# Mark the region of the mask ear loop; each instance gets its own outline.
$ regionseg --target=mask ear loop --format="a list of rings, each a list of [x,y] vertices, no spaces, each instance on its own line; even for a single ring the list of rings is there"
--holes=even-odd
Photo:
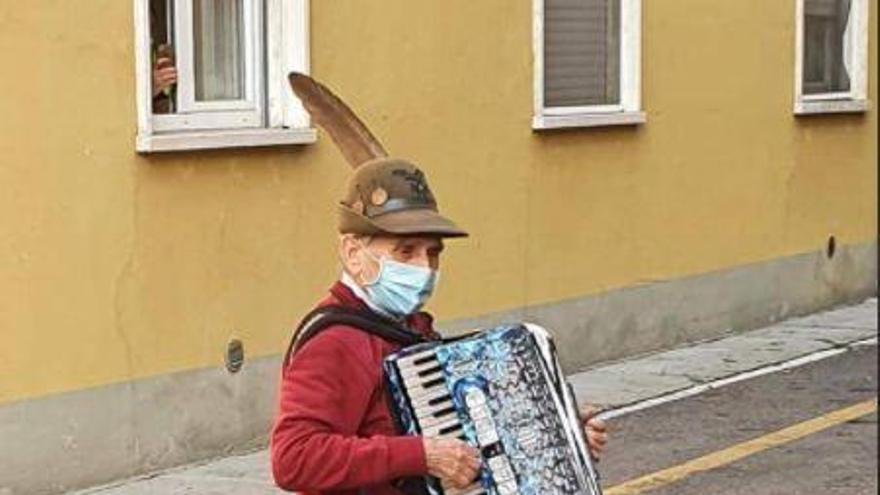
[[[384,269],[385,265],[383,257],[376,257],[369,249],[366,244],[363,243],[361,239],[357,239],[357,241],[360,245],[362,249],[373,261],[377,263],[378,269],[374,280],[370,281],[365,281],[364,284],[366,286],[371,286],[377,283],[381,276],[381,274]]]
[[[337,259],[342,269],[351,279],[356,280],[356,277],[346,269],[346,264],[343,255],[343,250],[341,246],[337,251]],[[361,240],[365,238],[372,240],[371,236],[347,233],[342,235],[352,238],[361,246],[363,250],[368,251],[367,247]],[[373,285],[378,279],[378,273],[375,281],[365,284],[368,285]],[[381,260],[377,260],[380,264],[380,270],[382,269]]]

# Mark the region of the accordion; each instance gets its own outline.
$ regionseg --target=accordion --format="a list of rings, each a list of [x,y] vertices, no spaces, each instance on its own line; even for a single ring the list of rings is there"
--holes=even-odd
[[[404,434],[463,439],[480,451],[482,467],[477,482],[462,490],[446,488],[434,477],[424,477],[422,491],[432,495],[601,495],[598,478],[585,442],[573,392],[563,376],[551,337],[543,328],[529,324],[517,324],[489,329],[454,340],[424,343],[405,348],[387,357],[384,362],[385,377],[392,402],[392,413]]]

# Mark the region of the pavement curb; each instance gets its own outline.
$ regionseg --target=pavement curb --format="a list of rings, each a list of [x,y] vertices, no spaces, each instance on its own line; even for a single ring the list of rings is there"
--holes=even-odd
[[[802,356],[786,361],[757,368],[724,378],[657,396],[645,398],[636,402],[604,410],[599,416],[603,419],[610,419],[670,402],[694,396],[707,391],[712,390],[728,385],[789,369],[795,368],[839,355],[860,347],[877,345],[878,341],[877,337],[872,337]]]
[[[696,343],[627,360],[605,364],[568,376],[580,401],[600,405],[609,417],[624,414],[636,405],[662,397],[669,397],[665,401],[674,400],[677,394],[686,397],[730,383],[779,370],[793,367],[844,352],[856,343],[877,339],[877,298],[871,298],[861,303],[803,317],[790,319],[771,326],[718,339]],[[650,407],[651,402],[638,408]]]

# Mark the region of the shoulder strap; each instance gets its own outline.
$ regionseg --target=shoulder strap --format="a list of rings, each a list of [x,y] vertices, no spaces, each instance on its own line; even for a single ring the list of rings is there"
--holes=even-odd
[[[290,358],[306,342],[322,330],[334,325],[347,325],[379,337],[387,341],[404,346],[408,346],[426,341],[425,337],[401,327],[394,322],[372,312],[339,305],[330,305],[317,308],[305,316],[293,334],[282,365],[285,369]]]

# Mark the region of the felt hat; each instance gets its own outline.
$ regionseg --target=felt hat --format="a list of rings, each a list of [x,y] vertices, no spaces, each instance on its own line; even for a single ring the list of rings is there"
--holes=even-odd
[[[444,237],[464,237],[468,234],[447,217],[440,215],[436,199],[428,185],[424,172],[407,160],[389,157],[386,151],[364,124],[344,102],[323,85],[307,75],[291,72],[289,79],[291,87],[315,122],[329,134],[354,170],[347,187],[345,195],[339,206],[339,232],[366,235],[424,235]]]

